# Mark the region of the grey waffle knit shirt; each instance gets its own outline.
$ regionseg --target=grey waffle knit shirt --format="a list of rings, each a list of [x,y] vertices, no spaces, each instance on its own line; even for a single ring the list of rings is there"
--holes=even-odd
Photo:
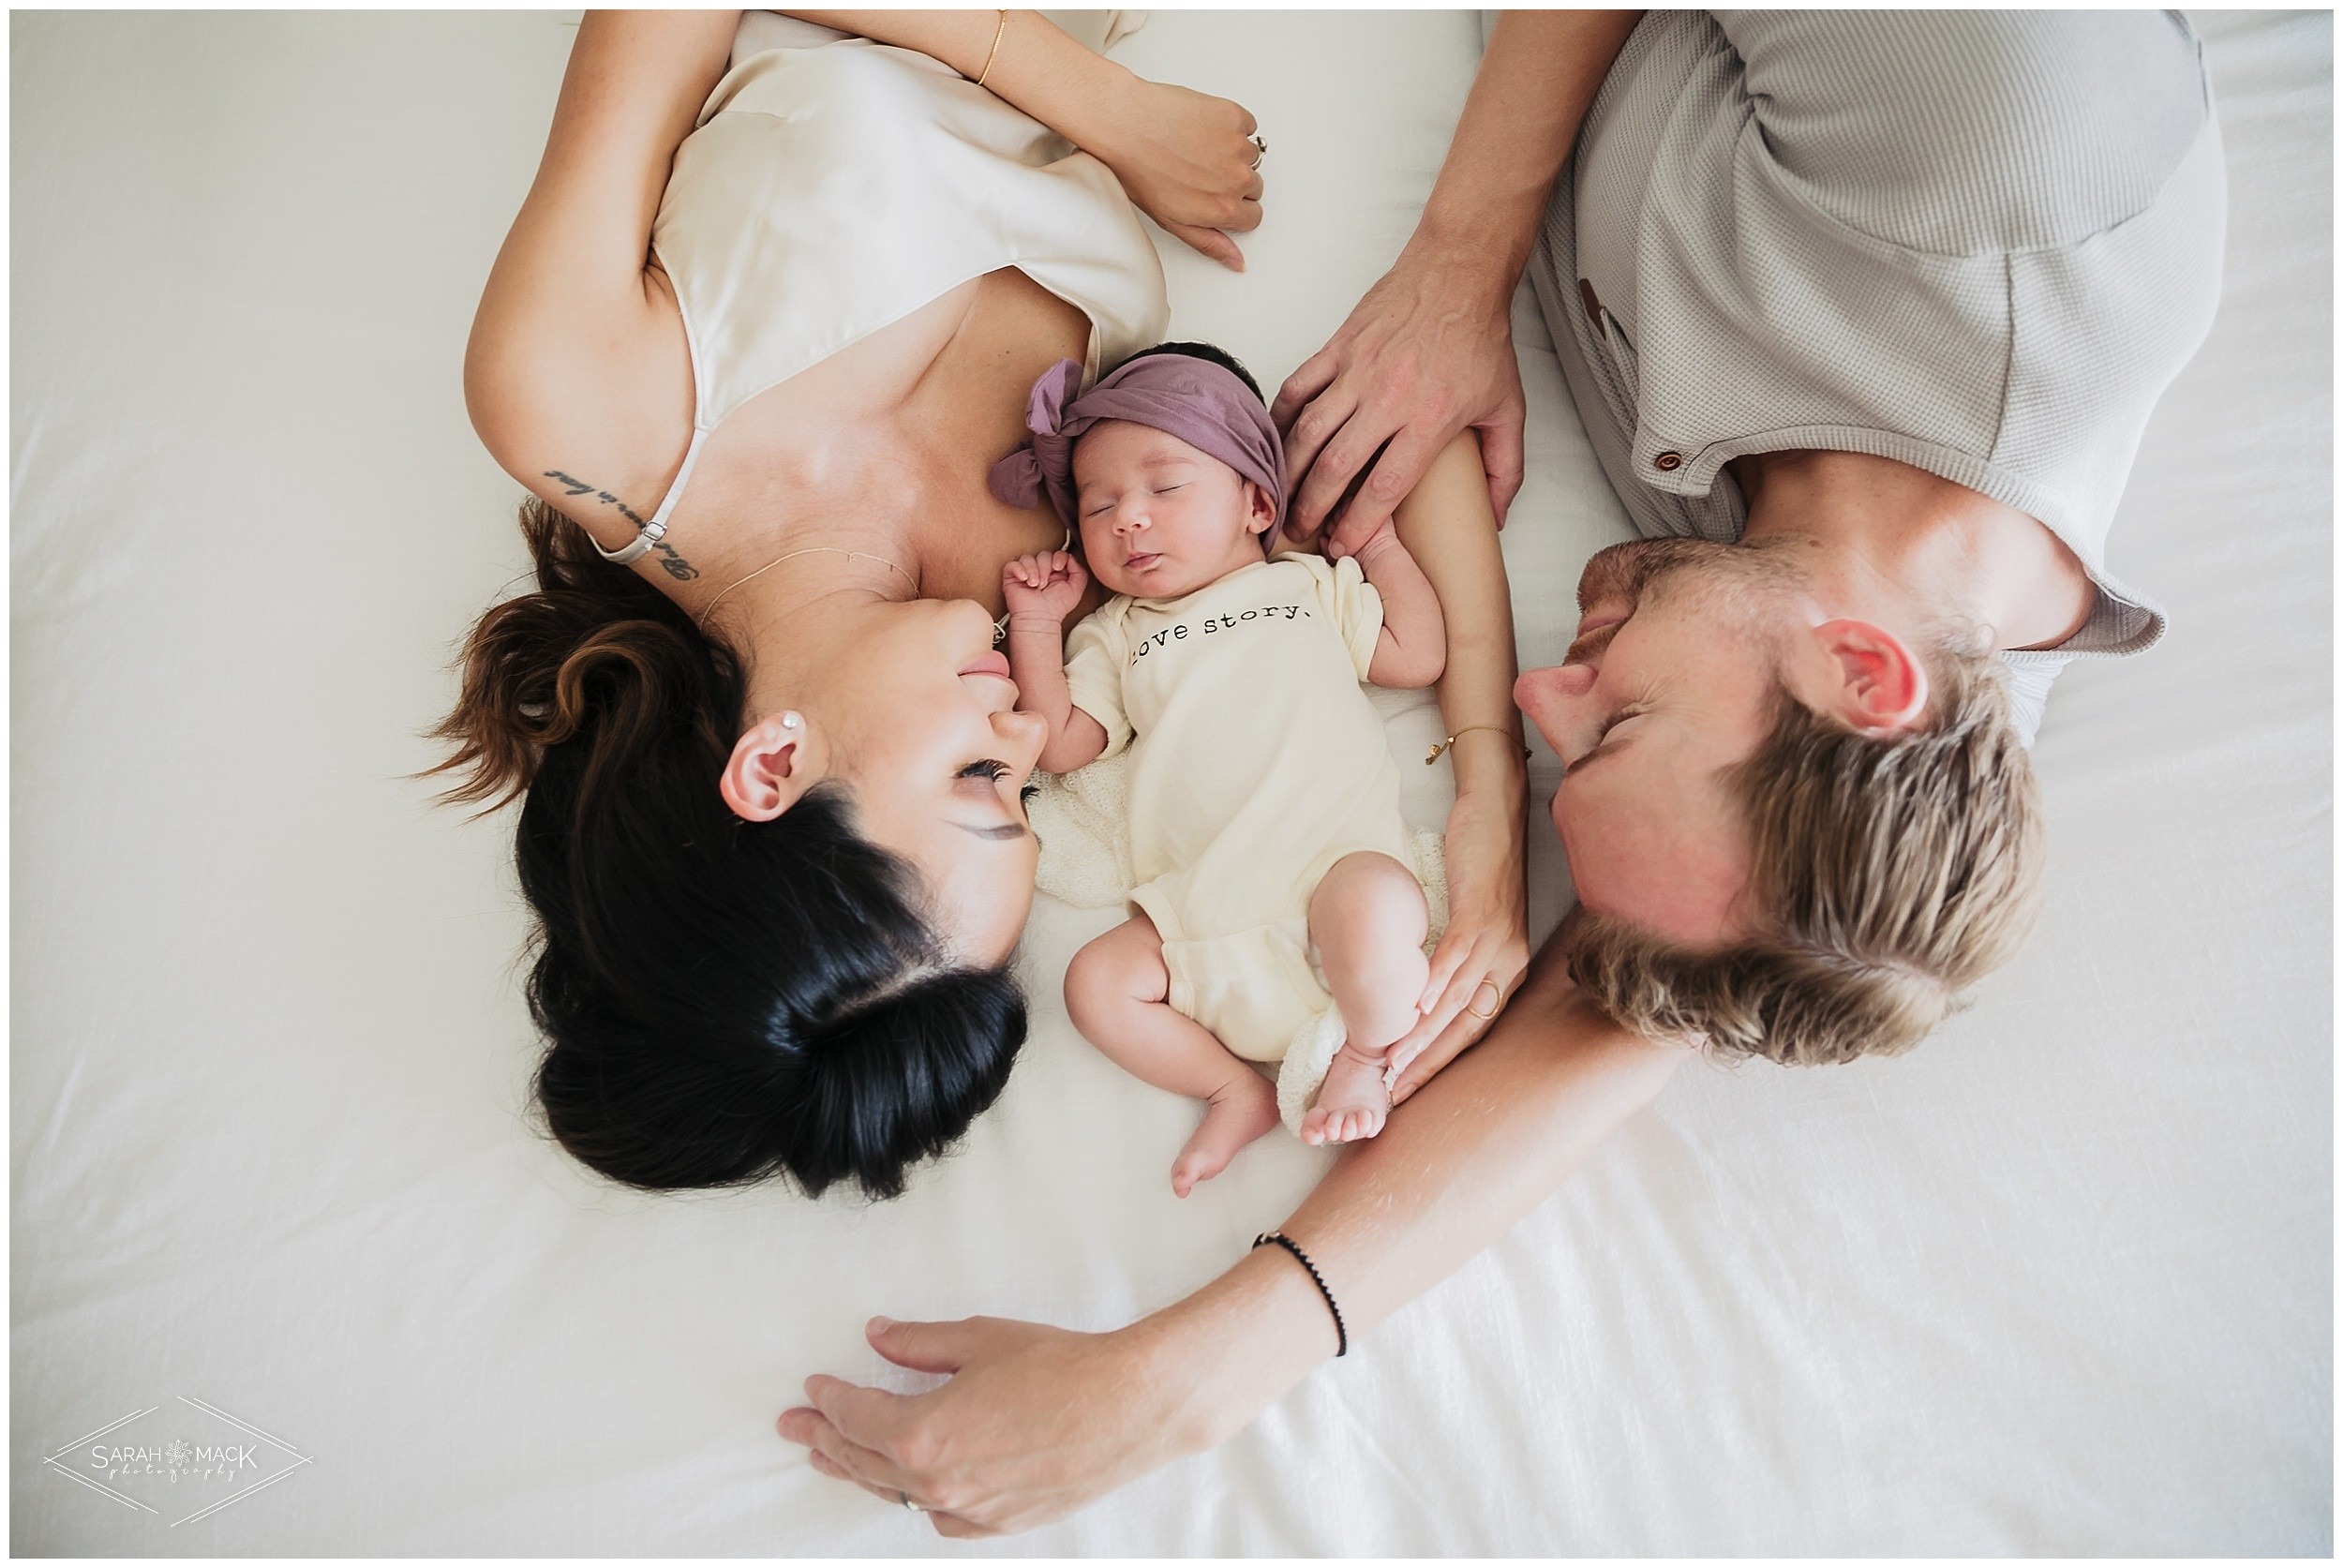
[[[2105,572],[2107,532],[2152,406],[2204,337],[2217,302],[2227,202],[2222,150],[2197,39],[2177,12],[1653,12],[1634,31],[1601,88],[1545,218],[1530,276],[1591,443],[1641,533],[1738,540],[1746,508],[1724,463],[1739,455],[1803,448],[1858,451],[1904,461],[2000,500],[2046,523],[2083,560],[2099,592],[2088,624],[2056,651],[2008,654],[2022,731],[2031,740],[2053,676],[2071,657],[2139,652],[2163,635],[2163,611]]]

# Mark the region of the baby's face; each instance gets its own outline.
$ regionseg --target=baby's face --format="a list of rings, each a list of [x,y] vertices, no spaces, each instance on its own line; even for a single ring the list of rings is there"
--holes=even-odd
[[[1109,420],[1085,432],[1073,454],[1078,517],[1088,568],[1108,589],[1137,597],[1168,598],[1185,595],[1265,557],[1260,538],[1275,521],[1274,501],[1226,464],[1152,426]]]

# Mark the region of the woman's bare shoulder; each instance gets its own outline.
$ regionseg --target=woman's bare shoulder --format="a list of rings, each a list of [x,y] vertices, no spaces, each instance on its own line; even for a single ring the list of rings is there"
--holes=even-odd
[[[536,308],[499,313],[495,298],[485,301],[467,351],[465,398],[475,431],[500,466],[526,487],[568,513],[608,548],[630,541],[657,506],[689,443],[694,415],[692,371],[681,317],[662,273],[647,269],[639,298],[596,299],[565,311]]]
[[[581,23],[537,175],[491,270],[467,348],[464,392],[475,427],[501,467],[604,539],[603,522],[547,470],[570,471],[641,511],[659,468],[679,463],[691,428],[690,364],[679,310],[663,275],[647,263],[650,231],[676,149],[691,131],[700,106],[725,69],[737,12],[595,12]],[[606,543],[631,538],[635,527],[612,513]]]

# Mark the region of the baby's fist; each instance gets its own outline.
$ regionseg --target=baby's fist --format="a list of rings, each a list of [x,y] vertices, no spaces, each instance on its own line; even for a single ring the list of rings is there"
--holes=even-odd
[[[1089,580],[1085,569],[1066,550],[1029,554],[1008,562],[1003,569],[1003,588],[1006,604],[1011,618],[1034,617],[1061,621],[1079,604]]]
[[[1347,525],[1347,518],[1329,530],[1321,547],[1328,560],[1340,560],[1348,556],[1362,557],[1362,562],[1396,541],[1395,527],[1388,516],[1372,530],[1365,532]]]

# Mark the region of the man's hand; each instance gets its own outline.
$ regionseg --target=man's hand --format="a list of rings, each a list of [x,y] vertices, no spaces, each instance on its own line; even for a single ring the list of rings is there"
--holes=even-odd
[[[1071,553],[1063,550],[1026,555],[1007,562],[1003,569],[1003,589],[1006,606],[1012,620],[1045,620],[1057,625],[1079,605],[1089,581],[1086,571]]]
[[[1330,343],[1287,379],[1272,412],[1287,437],[1288,475],[1295,495],[1286,528],[1295,541],[1313,539],[1337,510],[1354,548],[1418,483],[1439,453],[1465,427],[1477,430],[1493,513],[1500,528],[1523,477],[1523,398],[1510,335],[1510,306],[1554,181],[1568,157],[1584,114],[1641,13],[1632,11],[1512,10],[1500,13],[1418,230],[1392,269],[1364,298]]]
[[[1321,546],[1323,555],[1330,560],[1341,560],[1347,556],[1359,558],[1362,564],[1399,543],[1395,523],[1387,518],[1383,523],[1370,530],[1338,526],[1327,532]]]
[[[1477,430],[1492,507],[1500,527],[1522,481],[1524,402],[1510,331],[1511,277],[1497,280],[1485,259],[1451,255],[1438,246],[1413,245],[1362,300],[1331,342],[1288,378],[1273,404],[1273,418],[1285,432],[1288,476],[1294,495],[1285,529],[1296,542],[1309,542],[1333,519],[1339,548],[1354,550],[1384,524],[1450,441],[1468,426]],[[1356,494],[1335,518],[1337,506],[1355,485]]]

